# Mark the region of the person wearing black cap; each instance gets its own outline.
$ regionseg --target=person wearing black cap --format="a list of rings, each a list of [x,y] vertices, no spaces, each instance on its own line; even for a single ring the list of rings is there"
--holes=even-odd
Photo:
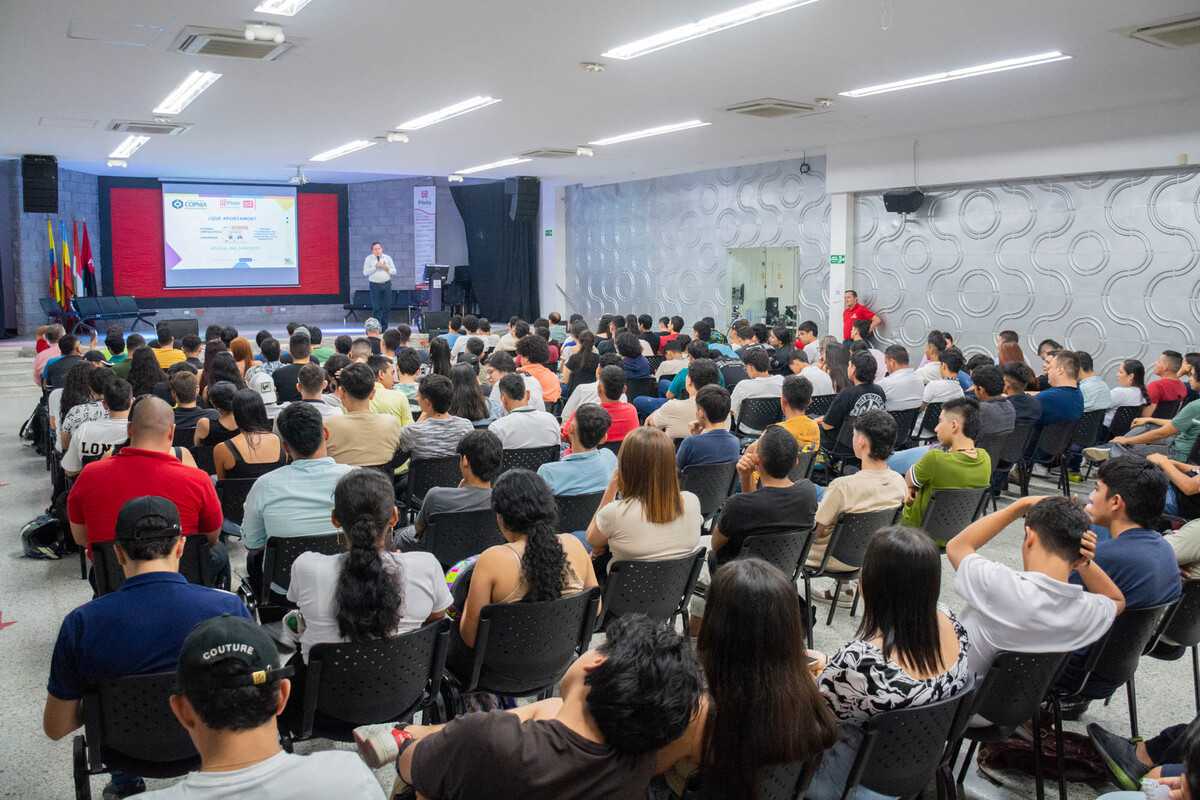
[[[245,618],[250,616],[243,603],[232,593],[191,584],[177,571],[185,547],[176,505],[163,497],[143,496],[131,499],[120,508],[115,525],[115,552],[126,582],[116,591],[90,601],[68,614],[61,626],[52,657],[43,722],[44,731],[49,738],[59,740],[81,726],[81,699],[86,688],[106,679],[168,671],[175,665],[184,639],[197,623],[223,613]],[[123,797],[145,788],[140,777],[114,772],[113,781],[104,796]]]
[[[201,768],[173,786],[146,794],[147,798],[280,798],[291,800],[340,797],[383,800],[384,794],[378,780],[352,752],[327,751],[305,756],[282,751],[275,717],[284,709],[291,691],[291,667],[278,667],[279,655],[271,637],[260,627],[244,619],[225,615],[199,623],[189,634],[181,647],[177,669],[177,692],[170,697],[170,708],[191,738],[201,757]]]

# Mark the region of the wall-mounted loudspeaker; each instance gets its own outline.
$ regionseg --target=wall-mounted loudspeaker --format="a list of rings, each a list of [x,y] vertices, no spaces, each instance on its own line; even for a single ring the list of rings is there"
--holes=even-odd
[[[183,337],[189,335],[199,335],[199,321],[195,318],[178,318],[172,319],[160,320],[160,324],[165,323],[169,328],[177,345]]]
[[[925,194],[916,188],[907,190],[887,191],[882,194],[886,211],[897,213],[914,213],[921,207],[925,199]]]
[[[507,178],[505,182],[505,193],[510,197],[509,218],[514,221],[531,221],[537,218],[539,207],[540,182],[536,177],[520,176],[522,177]]]
[[[55,214],[59,213],[58,200],[58,162],[54,155],[22,155],[21,162],[23,201],[23,209],[25,213],[42,213]]]

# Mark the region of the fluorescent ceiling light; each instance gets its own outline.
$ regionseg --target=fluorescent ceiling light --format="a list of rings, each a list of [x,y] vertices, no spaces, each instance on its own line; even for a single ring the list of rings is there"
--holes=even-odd
[[[502,168],[531,161],[531,158],[511,157],[498,161],[457,170],[453,173],[460,176]]]
[[[263,0],[255,9],[256,12],[285,16],[294,16],[307,6],[311,0]]]
[[[857,98],[962,79],[1070,59],[1071,55],[1066,55],[1058,51],[1051,51],[1033,55],[1009,59],[887,83],[875,85],[839,93],[844,96]]]
[[[500,98],[495,98],[488,96],[476,96],[433,112],[412,119],[398,125],[396,129],[402,131],[415,131],[452,118],[464,114],[501,102]]]
[[[150,136],[140,135],[128,135],[107,157],[111,159],[126,159],[130,157],[135,153],[150,140]]]
[[[341,157],[375,145],[376,141],[364,140],[355,140],[315,155],[308,160],[315,162],[322,162],[327,161]]]
[[[760,0],[683,25],[616,47],[604,53],[605,57],[628,60],[711,34],[815,2],[817,0]]]
[[[109,158],[106,163],[108,167],[113,168],[126,168],[128,164],[125,159],[117,159]]]
[[[201,71],[194,71],[174,89],[153,109],[153,113],[171,115],[178,114],[221,77],[220,73]]]
[[[698,120],[690,120],[690,121],[660,126],[632,132],[602,139],[588,142],[589,145],[600,146],[615,144],[645,138],[712,125],[711,123]]]

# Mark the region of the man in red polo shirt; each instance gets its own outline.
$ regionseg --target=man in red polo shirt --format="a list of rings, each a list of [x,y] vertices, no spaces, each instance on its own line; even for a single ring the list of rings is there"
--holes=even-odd
[[[178,509],[183,535],[205,535],[211,546],[211,574],[227,580],[229,568],[227,552],[219,540],[223,517],[220,503],[211,480],[204,471],[178,461],[171,451],[174,432],[174,412],[168,404],[156,397],[143,397],[134,406],[129,416],[129,443],[114,456],[86,465],[73,485],[68,498],[68,514],[73,538],[91,554],[91,544],[114,540],[118,512],[128,500],[152,492],[171,501]]]
[[[848,289],[844,292],[843,339],[848,343],[851,339],[851,330],[854,322],[858,320],[867,320],[870,324],[870,329],[872,333],[882,324],[882,319],[873,311],[858,302],[858,296],[856,290]]]
[[[596,387],[599,404],[609,413],[611,421],[604,443],[618,443],[631,431],[639,427],[637,411],[631,403],[620,401],[626,386],[624,368],[611,365],[603,367],[599,372]],[[570,432],[574,422],[573,413],[560,428],[563,440],[570,441]]]

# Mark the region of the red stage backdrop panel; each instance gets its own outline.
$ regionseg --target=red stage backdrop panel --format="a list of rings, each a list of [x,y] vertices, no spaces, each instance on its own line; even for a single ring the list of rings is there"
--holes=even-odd
[[[164,262],[162,201],[161,188],[112,187],[110,191],[110,230],[113,294],[149,298],[231,297],[336,294],[340,291],[338,195],[334,193],[302,192],[297,195],[300,286],[252,288],[205,288],[170,290],[164,289]]]

